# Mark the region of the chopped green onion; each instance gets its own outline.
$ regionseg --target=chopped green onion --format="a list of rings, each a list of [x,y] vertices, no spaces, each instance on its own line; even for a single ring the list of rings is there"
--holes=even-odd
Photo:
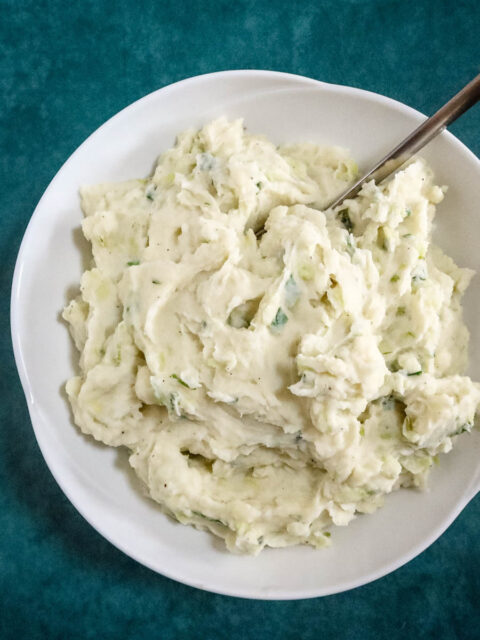
[[[419,282],[425,281],[426,279],[426,277],[422,275],[414,275],[412,278],[412,283],[416,284]]]
[[[211,153],[205,152],[200,154],[198,160],[197,164],[198,168],[202,171],[211,171],[215,167],[216,161],[215,157]]]
[[[381,400],[382,407],[386,410],[391,410],[395,409],[396,403],[395,395],[391,394],[387,396],[384,396]]]
[[[181,408],[179,402],[179,397],[177,392],[174,392],[169,394],[168,404],[167,409],[178,416],[181,416]]]
[[[191,387],[183,380],[176,374],[172,374],[170,377],[176,380],[182,385],[187,388],[191,389],[193,387]]]
[[[349,216],[349,212],[348,207],[337,212],[337,217],[341,223],[349,233],[352,233],[353,229],[353,224]]]
[[[275,316],[275,317],[270,326],[274,329],[277,329],[283,326],[287,323],[288,319],[287,315],[284,312],[281,307],[279,307]]]
[[[347,245],[347,250],[348,254],[352,257],[355,251],[355,245],[353,241],[352,243],[353,237],[354,236],[350,233],[349,232],[346,243]]]
[[[292,308],[298,300],[301,294],[301,290],[291,274],[289,278],[285,284],[285,300],[287,308]]]
[[[465,432],[470,432],[473,426],[473,423],[469,422],[468,422],[464,424],[453,433],[449,435],[451,436],[455,436]]]
[[[156,185],[151,183],[147,186],[146,192],[145,190],[145,195],[148,200],[152,201],[154,200],[154,196],[156,189]]]
[[[381,227],[378,228],[377,237],[377,246],[383,250],[386,251],[390,251],[390,242],[388,236],[389,235],[385,232],[385,228],[381,226]]]

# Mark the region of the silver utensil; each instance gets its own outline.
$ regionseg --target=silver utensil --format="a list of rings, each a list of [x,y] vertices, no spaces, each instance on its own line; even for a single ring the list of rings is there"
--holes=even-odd
[[[350,187],[325,208],[338,207],[345,199],[356,197],[364,183],[369,180],[374,180],[378,184],[401,167],[409,159],[461,115],[480,100],[480,73],[434,114],[419,126],[373,167]]]

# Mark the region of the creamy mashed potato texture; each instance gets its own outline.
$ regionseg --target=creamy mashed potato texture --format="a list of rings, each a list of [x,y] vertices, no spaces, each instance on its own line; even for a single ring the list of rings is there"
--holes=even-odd
[[[223,537],[229,550],[256,554],[263,548],[307,543],[318,548],[328,544],[333,525],[346,525],[358,514],[375,512],[387,494],[401,487],[422,487],[437,455],[449,451],[459,433],[471,430],[480,400],[480,386],[464,375],[468,335],[461,318],[461,298],[471,276],[431,243],[432,220],[446,189],[435,186],[431,171],[422,160],[414,160],[385,185],[366,184],[358,197],[333,210],[323,208],[356,177],[356,165],[344,149],[306,144],[278,147],[262,137],[247,134],[240,119],[230,122],[222,118],[197,131],[186,131],[160,159],[149,179],[85,187],[81,190],[84,235],[93,245],[93,267],[82,275],[80,295],[63,310],[80,355],[80,373],[66,384],[76,423],[83,432],[108,445],[128,447],[131,464],[151,496],[173,518]]]

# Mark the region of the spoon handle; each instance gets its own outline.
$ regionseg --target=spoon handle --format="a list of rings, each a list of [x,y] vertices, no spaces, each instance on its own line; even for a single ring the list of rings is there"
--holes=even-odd
[[[421,124],[352,186],[328,206],[335,207],[339,205],[346,199],[356,196],[365,182],[369,180],[375,180],[377,184],[383,180],[398,169],[409,159],[462,114],[480,100],[480,73],[434,114]]]

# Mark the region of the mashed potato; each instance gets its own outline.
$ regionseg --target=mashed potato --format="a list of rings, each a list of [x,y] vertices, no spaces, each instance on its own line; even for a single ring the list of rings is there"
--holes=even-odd
[[[83,231],[93,248],[94,265],[81,279],[81,294],[63,311],[80,354],[80,374],[66,384],[75,420],[82,431],[109,445],[129,448],[131,464],[153,498],[175,519],[222,536],[230,550],[257,554],[262,548],[307,543],[319,548],[329,543],[331,525],[346,525],[359,513],[371,513],[381,506],[384,495],[401,487],[422,487],[436,454],[449,451],[457,435],[472,428],[480,396],[480,386],[461,374],[466,366],[468,333],[461,320],[461,298],[472,273],[458,267],[429,241],[436,204],[443,199],[444,189],[434,185],[431,172],[421,159],[411,163],[385,186],[366,185],[359,196],[333,211],[321,209],[355,177],[357,167],[344,149],[303,144],[278,148],[263,137],[247,135],[240,121],[216,120],[199,131],[186,131],[160,159],[151,178],[83,188]]]

